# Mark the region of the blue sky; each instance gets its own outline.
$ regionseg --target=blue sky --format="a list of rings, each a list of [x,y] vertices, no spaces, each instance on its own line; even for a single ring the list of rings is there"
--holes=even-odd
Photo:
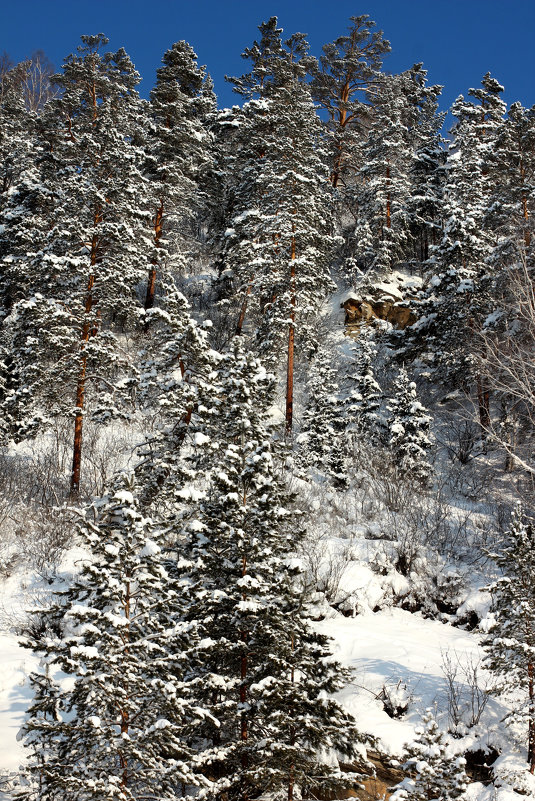
[[[275,14],[287,35],[299,30],[308,33],[312,53],[319,55],[322,45],[345,33],[350,15],[369,14],[384,31],[394,50],[384,64],[392,72],[402,71],[418,61],[423,61],[431,82],[445,84],[442,107],[447,108],[458,94],[478,85],[484,73],[490,71],[506,88],[505,98],[509,103],[519,99],[526,107],[535,104],[535,2],[530,0],[449,0],[446,4],[430,0],[329,0],[321,2],[314,0],[188,0],[94,0],[91,4],[84,0],[0,0],[0,51],[6,50],[16,62],[36,49],[43,49],[58,69],[64,56],[76,49],[81,34],[106,33],[113,49],[124,46],[144,78],[140,91],[147,96],[163,52],[176,40],[185,39],[194,47],[201,63],[206,64],[214,80],[220,107],[237,101],[223,75],[240,75],[245,69],[239,53],[257,37],[257,24]]]

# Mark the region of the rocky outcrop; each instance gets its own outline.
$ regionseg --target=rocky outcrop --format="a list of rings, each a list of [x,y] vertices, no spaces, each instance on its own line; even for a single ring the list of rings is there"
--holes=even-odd
[[[345,311],[345,324],[349,326],[365,324],[372,324],[377,320],[382,320],[388,322],[398,329],[403,329],[414,324],[417,318],[407,301],[401,301],[386,297],[376,300],[368,299],[364,300],[352,295],[340,304]]]

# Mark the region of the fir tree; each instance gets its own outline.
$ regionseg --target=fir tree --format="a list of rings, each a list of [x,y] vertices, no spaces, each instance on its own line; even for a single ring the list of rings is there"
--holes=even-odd
[[[207,334],[210,326],[197,324],[185,297],[178,289],[171,275],[164,273],[160,276],[160,293],[158,305],[150,309],[151,337],[146,347],[139,352],[140,364],[136,383],[140,408],[152,418],[152,425],[139,449],[140,461],[135,470],[142,486],[141,501],[144,508],[148,508],[162,521],[176,513],[176,485],[179,477],[188,478],[196,468],[189,466],[184,452],[189,448],[192,462],[197,460],[196,447],[208,441],[205,431],[218,395],[213,380],[213,371],[220,355],[210,348]]]
[[[230,800],[268,796],[289,799],[354,782],[354,777],[342,775],[339,768],[325,762],[321,755],[335,749],[349,756],[360,738],[352,720],[330,695],[347,679],[340,665],[326,660],[329,652],[327,639],[314,633],[307,620],[298,567],[290,555],[302,535],[298,513],[291,510],[270,440],[267,419],[274,381],[251,355],[246,355],[237,337],[221,365],[221,405],[215,421],[219,445],[206,493],[200,503],[198,516],[189,524],[191,546],[180,562],[191,591],[192,614],[201,621],[200,641],[191,659],[197,666],[200,703],[208,708],[219,725],[208,723],[203,733],[208,745],[197,755],[205,773],[215,778],[208,797],[215,798],[225,792]]]
[[[308,384],[308,398],[302,418],[302,427],[303,435],[299,436],[302,443],[301,461],[304,465],[313,467],[328,474],[339,489],[347,486],[347,478],[344,460],[346,450],[344,409],[337,380],[337,372],[333,366],[334,352],[321,347],[310,368]]]
[[[387,422],[389,437],[388,445],[401,474],[409,480],[428,487],[432,473],[432,468],[428,460],[428,453],[432,443],[429,434],[431,418],[425,408],[418,399],[415,382],[410,382],[406,370],[402,367],[394,384],[394,397],[389,401],[388,406],[391,414]]]
[[[345,416],[347,420],[347,431],[354,436],[357,441],[363,438],[373,443],[379,441],[382,427],[379,411],[383,394],[374,374],[373,363],[377,353],[368,328],[361,327],[358,339],[352,347],[353,359],[349,373],[349,377],[351,389],[345,401]]]
[[[417,739],[405,750],[408,757],[402,768],[411,776],[398,785],[392,797],[396,801],[455,801],[463,796],[468,784],[468,778],[465,771],[466,760],[462,757],[453,757],[449,752],[444,735],[439,729],[431,709],[427,709],[422,719],[423,726],[416,729]]]
[[[52,605],[41,614],[47,637],[26,643],[44,658],[45,673],[32,676],[35,696],[23,729],[26,745],[33,751],[28,770],[29,785],[21,797],[43,801],[98,801],[146,799],[158,788],[158,798],[174,801],[187,793],[186,786],[203,784],[202,777],[196,775],[186,743],[203,717],[203,710],[192,704],[185,653],[195,639],[195,621],[183,622],[180,591],[170,583],[158,533],[139,512],[134,481],[130,475],[117,478],[114,489],[97,504],[98,517],[93,521],[89,517],[80,529],[90,556],[67,590],[57,595]],[[67,675],[69,681],[53,679],[58,670]]]
[[[508,716],[509,723],[520,720],[527,722],[528,732],[527,760],[531,773],[535,773],[535,595],[534,587],[535,567],[532,523],[527,520],[519,504],[513,514],[510,531],[504,544],[498,552],[488,554],[495,560],[503,575],[489,587],[493,597],[494,622],[483,642],[486,653],[486,667],[493,672],[496,680],[492,693],[501,693],[509,691],[520,692],[523,700]]]

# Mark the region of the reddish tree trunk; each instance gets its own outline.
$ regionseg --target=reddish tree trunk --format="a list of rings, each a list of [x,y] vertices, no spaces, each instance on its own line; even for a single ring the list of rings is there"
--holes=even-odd
[[[76,407],[73,449],[73,458],[70,488],[70,498],[74,500],[79,496],[81,474],[83,431],[83,419],[85,400],[87,361],[85,350],[86,345],[91,335],[96,333],[86,318],[83,326],[81,348],[81,364],[77,384],[75,409]],[[94,273],[92,272],[88,280],[87,293],[85,305],[85,314],[87,315],[91,312],[93,305],[93,298],[92,291],[94,284]],[[96,262],[96,241],[94,237],[92,249],[91,258],[93,268]]]
[[[157,263],[157,259],[155,258],[151,261],[152,266],[149,272],[145,301],[144,306],[145,310],[153,308],[154,304],[155,295],[156,277],[157,273],[156,269]],[[154,232],[154,242],[156,248],[160,247],[160,240],[162,235],[163,205],[163,200],[162,200],[159,207],[156,212],[153,222]]]
[[[294,357],[295,327],[294,329],[296,300],[295,293],[295,260],[296,256],[295,243],[295,236],[292,240],[290,280],[291,296],[291,307],[288,337],[287,374],[285,422],[286,436],[291,435],[293,423],[293,395],[294,373]]]
[[[391,166],[387,165],[386,172],[387,191],[386,210],[386,224],[387,228],[391,228],[391,206],[390,183],[390,167]]]
[[[530,765],[530,773],[535,775],[535,703],[534,680],[534,665],[530,662],[528,665],[528,681],[529,703],[529,723],[528,746],[528,756],[527,760]]]

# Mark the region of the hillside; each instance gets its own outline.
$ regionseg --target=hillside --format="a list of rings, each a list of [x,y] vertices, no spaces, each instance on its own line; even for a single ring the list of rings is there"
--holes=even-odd
[[[359,798],[363,801],[506,801],[535,796],[535,619],[533,535],[535,301],[533,287],[534,111],[501,100],[503,88],[490,74],[454,104],[451,140],[443,139],[438,86],[430,86],[421,63],[396,76],[381,70],[389,44],[365,15],[315,60],[302,33],[284,39],[275,17],[259,26],[259,39],[243,54],[250,71],[231,80],[244,104],[219,111],[208,74],[187,42],[177,42],[165,53],[149,103],[137,95],[138,74],[124,50],[109,52],[106,36],[87,36],[50,83],[46,103],[36,109],[28,103],[24,63],[0,74],[0,506],[0,798],[30,801],[175,801],[180,798],[233,801]]]

